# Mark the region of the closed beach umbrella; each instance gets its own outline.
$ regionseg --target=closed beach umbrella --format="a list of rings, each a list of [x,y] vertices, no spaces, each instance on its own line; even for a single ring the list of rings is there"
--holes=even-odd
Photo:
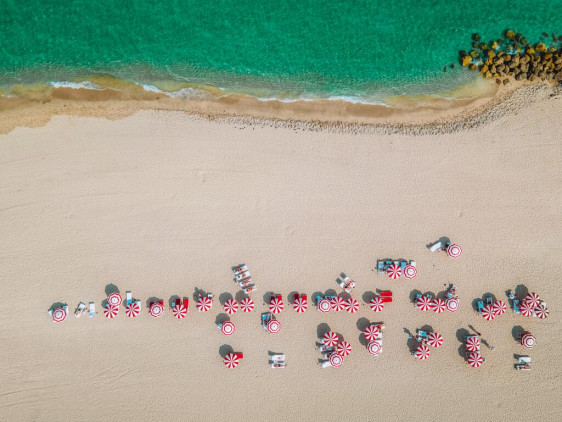
[[[367,346],[367,349],[370,354],[375,356],[377,355],[381,352],[382,348],[382,343],[378,340],[373,340],[375,341],[370,341]]]
[[[375,312],[381,312],[384,308],[384,304],[381,297],[380,296],[376,296],[372,298],[369,304],[372,311],[373,310]]]
[[[392,279],[398,279],[401,275],[401,269],[399,265],[395,264],[391,264],[387,269],[386,274]]]
[[[269,333],[273,333],[274,334],[279,332],[281,327],[281,324],[276,320],[272,319],[268,322],[267,327],[267,329]]]
[[[140,315],[141,309],[140,304],[137,302],[132,302],[126,307],[125,312],[128,317],[135,317],[139,315]]]
[[[152,303],[150,306],[149,312],[151,316],[155,317],[159,317],[162,315],[163,315],[164,308],[162,304],[158,303]]]
[[[242,299],[240,303],[240,307],[242,311],[247,313],[253,311],[255,306],[254,302],[250,297],[246,297]]]
[[[237,301],[233,299],[228,299],[230,300],[225,301],[224,305],[224,309],[227,314],[234,314],[237,312],[238,308],[238,303]]]
[[[450,244],[447,249],[447,252],[448,256],[455,258],[457,258],[461,256],[462,252],[462,250],[460,246],[456,244]]]
[[[271,296],[270,301],[269,308],[272,313],[278,313],[282,312],[284,308],[284,304],[281,295],[277,295],[272,297]]]
[[[357,300],[352,298],[351,298],[346,301],[345,302],[345,309],[350,313],[355,313],[357,312],[359,308],[359,304]]]
[[[499,300],[498,300],[494,302],[493,306],[493,310],[496,315],[501,315],[505,314],[506,310],[507,310],[507,306],[503,301]]]
[[[534,335],[529,332],[523,332],[521,338],[521,343],[524,347],[528,348],[532,348],[534,347],[536,343],[536,339]]]
[[[481,345],[479,337],[475,336],[471,336],[466,339],[466,349],[470,352],[472,352],[480,350]]]
[[[529,303],[532,308],[533,308],[539,305],[541,300],[540,299],[539,295],[534,292],[531,292],[527,294],[523,301],[524,302]]]
[[[197,301],[196,306],[198,311],[201,312],[206,312],[210,310],[212,306],[212,301],[210,298],[206,297],[201,297],[197,299]]]
[[[341,311],[341,310],[345,309],[345,301],[342,297],[338,296],[336,296],[331,299],[331,308],[337,312]]]
[[[318,310],[323,313],[325,313],[329,312],[332,308],[332,307],[331,303],[329,299],[323,298],[325,299],[321,299],[318,303]]]
[[[172,310],[173,316],[177,318],[178,319],[184,319],[187,313],[187,309],[184,305],[180,303],[181,304],[175,304],[172,308]]]
[[[424,344],[420,344],[417,348],[415,352],[415,356],[416,358],[421,360],[425,360],[429,357],[430,353],[430,350],[428,346]]]
[[[432,332],[428,334],[427,340],[427,344],[431,346],[436,348],[440,347],[443,343],[443,336],[436,332]]]
[[[534,309],[529,302],[522,302],[520,306],[519,307],[521,315],[526,316],[524,317],[529,317],[533,315]]]
[[[419,309],[423,311],[427,311],[431,308],[431,304],[432,302],[430,298],[424,295],[422,296],[417,298],[416,301],[416,305]]]
[[[108,318],[112,319],[119,314],[119,310],[118,306],[109,305],[109,304],[105,307],[104,308],[104,315]]]
[[[228,368],[233,368],[237,367],[239,363],[239,359],[237,355],[232,353],[228,353],[224,358],[224,363],[227,367]]]
[[[370,325],[365,329],[364,334],[365,338],[370,341],[374,340],[379,336],[380,332],[379,328],[375,325]]]
[[[549,315],[549,311],[544,303],[541,303],[541,304],[536,307],[535,307],[534,311],[536,316],[541,319],[546,319]]]
[[[456,298],[448,298],[446,302],[446,306],[447,310],[451,312],[455,312],[458,310],[459,304],[459,300]]]
[[[65,320],[66,319],[68,314],[65,308],[61,307],[54,310],[53,309],[52,315],[53,321],[59,323]]]
[[[349,355],[351,353],[352,349],[351,344],[346,341],[342,341],[337,347],[337,352],[340,356],[344,357]]]
[[[124,301],[123,300],[120,294],[116,292],[112,293],[108,296],[108,302],[110,305],[117,306],[122,305],[120,304]]]
[[[411,265],[407,265],[404,269],[404,276],[408,279],[413,279],[417,274],[417,269],[415,266]]]
[[[335,332],[331,331],[328,331],[324,336],[322,340],[323,343],[328,346],[336,346],[339,341],[338,336]]]
[[[336,367],[338,367],[342,365],[344,360],[342,356],[341,356],[337,353],[332,353],[329,358],[329,359],[331,366]]]
[[[467,360],[470,366],[477,368],[481,366],[483,362],[483,360],[482,356],[480,352],[472,352],[467,356]]]
[[[439,314],[440,313],[444,312],[446,308],[446,304],[445,303],[442,299],[438,298],[437,298],[433,300],[431,304],[431,307],[434,312]]]
[[[226,321],[221,324],[221,330],[223,334],[229,336],[233,334],[235,330],[235,325],[230,321]]]
[[[294,310],[298,313],[303,313],[308,309],[308,305],[307,300],[302,297],[299,297],[294,301],[293,306]]]
[[[481,313],[482,316],[485,320],[490,321],[495,319],[496,315],[493,309],[493,306],[491,305],[487,305],[482,308]]]

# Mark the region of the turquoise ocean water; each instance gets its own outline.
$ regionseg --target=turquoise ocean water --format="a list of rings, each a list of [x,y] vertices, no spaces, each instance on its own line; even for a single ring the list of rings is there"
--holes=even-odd
[[[470,35],[477,31],[486,40],[498,37],[506,27],[522,33],[532,42],[548,40],[542,33],[562,35],[562,0],[488,0],[484,1],[452,0],[415,1],[291,0],[183,0],[98,0],[0,0],[0,85],[5,93],[18,84],[48,84],[54,82],[82,82],[101,75],[170,90],[185,86],[209,85],[229,91],[247,93],[264,99],[333,98],[343,97],[351,100],[376,102],[393,95],[439,95],[473,79],[477,76],[457,64],[458,50],[470,48]],[[455,62],[456,68],[443,73],[443,66]]]

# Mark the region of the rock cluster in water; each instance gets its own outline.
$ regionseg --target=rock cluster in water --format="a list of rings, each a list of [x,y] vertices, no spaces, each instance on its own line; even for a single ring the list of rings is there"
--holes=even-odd
[[[481,42],[481,35],[473,34],[472,50],[458,52],[461,65],[474,71],[478,70],[487,79],[496,78],[496,84],[500,83],[507,84],[511,76],[519,81],[523,80],[536,81],[557,81],[562,85],[562,36],[557,38],[555,34],[549,35],[545,33],[541,35],[549,40],[531,45],[523,35],[507,29],[501,38],[487,43]]]

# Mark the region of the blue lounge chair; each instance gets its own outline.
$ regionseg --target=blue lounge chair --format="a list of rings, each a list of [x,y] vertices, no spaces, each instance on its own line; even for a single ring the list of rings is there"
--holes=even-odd
[[[484,306],[484,305],[483,301],[478,301],[477,303],[478,309],[478,313],[481,313],[482,309]]]
[[[317,295],[316,298],[316,304],[318,304],[322,299],[323,301],[324,297],[320,295]]]
[[[384,270],[384,262],[380,260],[377,263],[377,268],[378,272],[383,272]]]
[[[521,313],[519,307],[519,300],[515,299],[513,301],[513,309],[514,313],[519,314]]]
[[[407,262],[404,260],[403,259],[400,263],[400,267],[402,272],[403,272],[405,267],[407,266]]]
[[[491,305],[493,304],[493,300],[492,297],[487,297],[486,299],[486,303],[487,305]]]
[[[266,313],[262,315],[262,325],[265,330],[267,328],[267,324],[271,318],[272,316],[272,314],[270,313]]]
[[[427,339],[428,335],[426,331],[421,330],[417,330],[417,341],[420,342],[422,338],[425,339]]]

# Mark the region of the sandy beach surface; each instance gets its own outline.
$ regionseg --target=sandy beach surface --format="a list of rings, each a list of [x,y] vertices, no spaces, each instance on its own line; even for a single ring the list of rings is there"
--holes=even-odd
[[[270,420],[429,420],[562,420],[559,398],[562,376],[560,283],[562,276],[562,142],[561,96],[540,100],[527,108],[464,132],[422,136],[330,133],[205,120],[178,112],[143,111],[121,120],[57,116],[42,128],[18,128],[0,138],[0,274],[3,303],[0,309],[0,420]],[[311,294],[337,288],[335,280],[342,271],[358,282],[353,296],[362,302],[358,314],[320,313],[313,308],[301,316],[289,308],[278,316],[283,328],[277,336],[265,333],[259,323],[264,294],[300,292]],[[506,289],[537,291],[550,307],[548,320],[515,316],[511,310],[490,323],[473,311],[473,301],[488,292],[507,302]],[[218,298],[238,294],[230,266],[245,262],[260,290],[252,294],[257,312],[231,316],[238,329],[231,338],[223,336],[214,324],[223,313]],[[168,312],[158,320],[149,316],[144,305],[150,297],[192,296],[196,287],[216,293],[214,310],[203,315],[191,307],[186,320],[178,321]],[[354,350],[341,368],[319,368],[315,341],[327,325],[351,343]],[[439,293],[451,282],[457,285],[462,304],[459,312],[438,314],[417,311],[409,299],[417,291]],[[104,318],[100,305],[110,283],[144,301],[142,316],[128,319],[123,312],[114,320]],[[412,331],[427,324],[443,335],[446,342],[424,362],[412,358],[405,329]],[[377,258],[416,259],[419,273],[415,279],[394,281],[373,271]],[[94,319],[82,316],[54,325],[46,310],[59,300],[74,308],[79,301],[95,301],[99,313]],[[470,324],[495,350],[482,347],[486,363],[480,369],[469,368],[460,352]],[[368,354],[359,335],[366,321],[385,321],[384,352],[375,358]],[[463,247],[463,256],[455,261],[442,253],[430,254],[425,245],[445,235]],[[374,314],[362,299],[378,289],[392,289],[395,300],[382,313]],[[219,354],[229,347],[246,355],[238,369],[226,370]],[[535,333],[538,345],[529,352],[513,339],[520,327]],[[285,352],[288,368],[274,371],[268,367],[268,352]],[[516,372],[514,355],[532,355],[532,371]]]

